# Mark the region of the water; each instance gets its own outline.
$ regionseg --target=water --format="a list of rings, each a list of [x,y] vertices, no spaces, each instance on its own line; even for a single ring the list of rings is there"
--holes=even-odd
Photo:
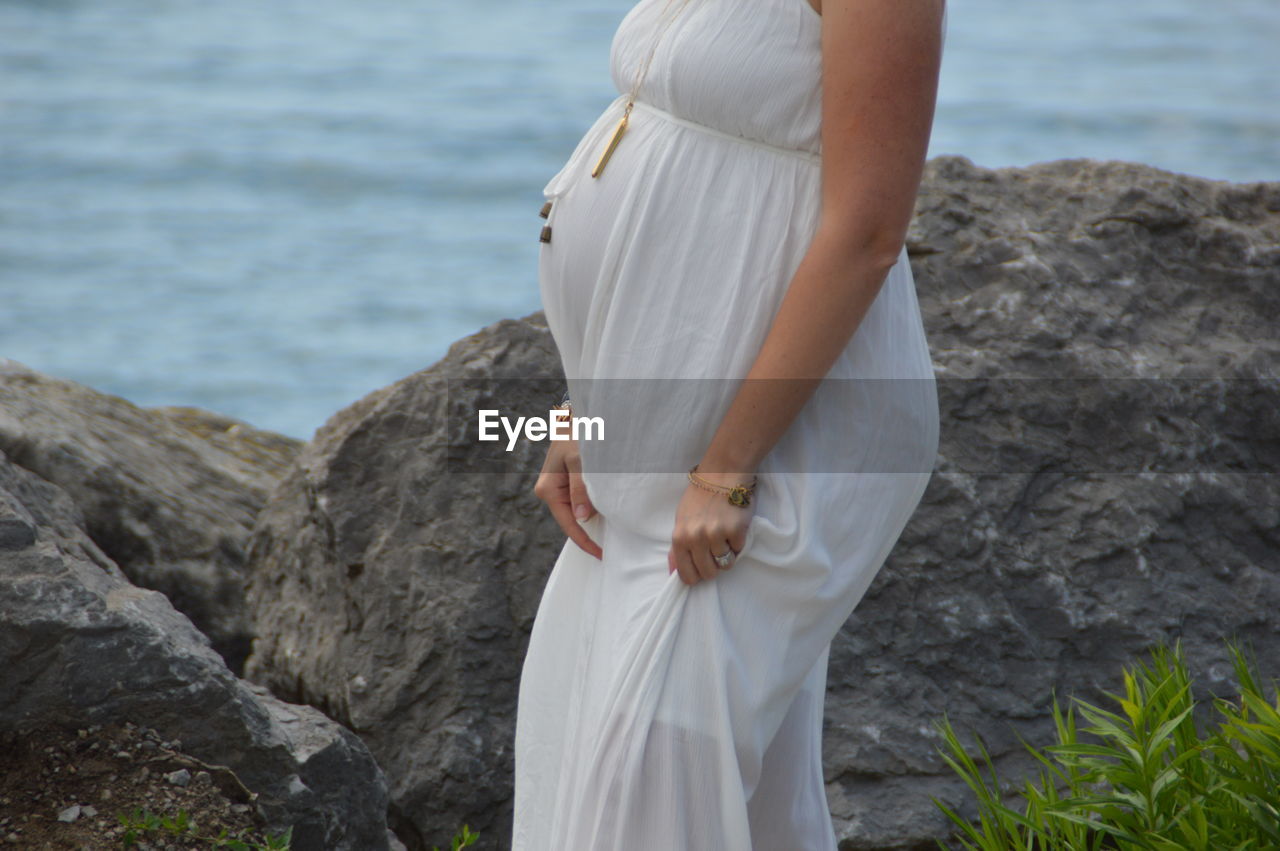
[[[303,439],[350,401],[437,361],[451,342],[499,319],[539,309],[536,273],[541,189],[615,92],[607,71],[609,43],[630,2],[493,0],[472,3],[300,0],[142,3],[137,0],[0,0],[0,355],[147,405],[192,403]],[[1273,0],[1075,0],[1071,3],[953,0],[932,153],[961,153],[988,167],[1076,156],[1135,160],[1197,175],[1236,180],[1280,180],[1280,5]]]

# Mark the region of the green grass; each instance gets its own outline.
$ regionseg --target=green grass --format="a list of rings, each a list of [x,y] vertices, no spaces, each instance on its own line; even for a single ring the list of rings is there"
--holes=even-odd
[[[217,836],[201,835],[186,809],[179,809],[175,815],[161,815],[144,808],[134,808],[130,813],[118,812],[116,817],[126,829],[121,838],[124,848],[132,848],[142,839],[150,839],[166,834],[207,842],[211,848],[224,849],[231,851],[290,851],[292,827],[280,835],[258,838],[246,833],[230,835],[224,827]]]
[[[1005,803],[1006,793],[982,738],[975,733],[986,775],[961,743],[946,715],[937,725],[947,746],[938,750],[977,798],[978,822],[962,818],[935,797],[930,799],[955,823],[961,847],[975,851],[1093,851],[1098,848],[1140,851],[1257,851],[1280,848],[1280,698],[1266,698],[1259,686],[1255,667],[1234,644],[1228,642],[1238,687],[1237,699],[1212,698],[1219,717],[1218,726],[1202,737],[1194,716],[1191,683],[1179,640],[1172,649],[1163,643],[1152,650],[1150,662],[1137,662],[1124,670],[1124,694],[1105,692],[1115,703],[1114,712],[1072,697],[1087,725],[1078,728],[1074,706],[1063,713],[1055,694],[1052,708],[1058,741],[1039,750],[1018,737],[1040,765],[1038,782],[1027,779],[1016,801]],[[1096,741],[1081,741],[1081,733]]]
[[[464,824],[454,836],[451,843],[451,851],[458,851],[462,848],[474,844],[480,836],[479,832],[472,832],[468,824]],[[433,846],[433,851],[440,851],[439,846]]]

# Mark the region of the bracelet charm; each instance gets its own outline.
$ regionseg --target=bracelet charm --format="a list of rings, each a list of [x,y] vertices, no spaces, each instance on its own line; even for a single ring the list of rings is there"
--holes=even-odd
[[[701,477],[696,474],[697,463],[688,471],[688,479],[695,485],[710,492],[725,494],[730,504],[739,507],[746,507],[750,505],[751,496],[757,483],[757,479],[755,476],[750,484],[740,484],[732,486],[717,485]]]

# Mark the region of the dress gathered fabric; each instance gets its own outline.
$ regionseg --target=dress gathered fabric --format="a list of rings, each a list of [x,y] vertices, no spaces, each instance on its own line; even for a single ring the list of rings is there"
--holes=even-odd
[[[604,551],[598,560],[567,539],[543,590],[520,679],[516,730],[513,850],[524,851],[835,851],[836,842],[826,798],[822,756],[822,726],[829,646],[879,571],[925,492],[937,453],[939,420],[933,369],[905,248],[831,372],[760,466],[747,542],[731,568],[690,587],[667,568],[676,507],[688,483],[685,472],[704,451],[754,359],[817,227],[820,196],[821,17],[803,0],[691,0],[660,42],[620,143],[598,178],[590,174],[624,110],[626,93],[609,103],[544,190],[553,235],[540,249],[539,280],[547,322],[558,347],[577,416],[596,416],[626,439],[580,444],[586,489],[598,513],[582,525]],[[641,0],[622,19],[610,48],[610,72],[617,92],[628,93],[659,26],[664,0]],[[653,379],[686,381],[682,392]]]

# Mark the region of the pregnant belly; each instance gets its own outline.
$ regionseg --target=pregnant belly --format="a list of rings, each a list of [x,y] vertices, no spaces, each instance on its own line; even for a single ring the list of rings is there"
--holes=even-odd
[[[540,259],[540,288],[545,310],[569,372],[594,376],[741,377],[748,369],[817,226],[818,172],[806,164],[666,122],[654,120],[628,130],[599,179],[589,176],[597,156],[582,156],[551,201],[552,242],[543,244]]]

